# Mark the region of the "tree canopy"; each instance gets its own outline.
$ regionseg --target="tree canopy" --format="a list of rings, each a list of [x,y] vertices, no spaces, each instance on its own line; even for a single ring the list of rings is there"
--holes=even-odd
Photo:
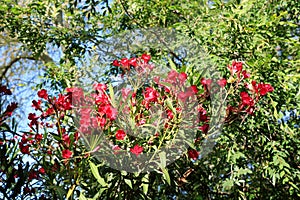
[[[232,123],[225,123],[213,149],[208,156],[194,160],[185,154],[173,163],[166,167],[166,171],[137,174],[118,171],[107,166],[100,160],[93,157],[79,157],[87,151],[82,142],[76,149],[78,159],[66,167],[52,167],[64,163],[58,157],[48,160],[42,154],[36,154],[34,165],[25,164],[22,160],[22,153],[18,154],[9,149],[18,149],[17,144],[5,143],[6,147],[1,148],[1,159],[11,159],[16,166],[9,166],[1,160],[0,169],[0,197],[6,198],[69,199],[204,199],[287,199],[299,199],[300,189],[299,153],[300,145],[299,127],[300,123],[300,38],[300,4],[295,0],[274,0],[270,1],[258,0],[201,1],[197,0],[157,0],[153,1],[137,0],[117,1],[99,0],[71,0],[67,1],[47,0],[31,0],[23,1],[3,0],[0,6],[0,43],[1,63],[0,74],[1,84],[14,88],[26,87],[28,83],[20,81],[20,77],[28,77],[40,74],[40,82],[34,86],[36,91],[45,88],[54,95],[64,92],[68,88],[88,82],[83,77],[92,77],[92,81],[112,82],[121,69],[111,64],[114,60],[122,62],[122,58],[150,55],[153,63],[162,63],[192,77],[200,77],[191,82],[191,85],[201,86],[201,74],[195,69],[209,59],[224,78],[231,76],[228,66],[234,61],[243,63],[244,68],[251,73],[251,78],[258,83],[268,83],[274,88],[274,92],[268,94],[257,103],[257,108],[253,115],[246,112],[234,115]],[[42,175],[35,187],[35,192],[23,192],[27,187],[25,179],[30,174],[30,170],[41,166],[54,171]],[[160,34],[161,47],[146,43],[149,39],[135,49],[131,45],[148,34]],[[13,121],[3,122],[7,118],[1,117],[1,133],[18,132]],[[204,54],[198,55],[181,51],[186,43],[193,45]],[[21,173],[22,168],[25,172],[18,176],[20,181],[12,181],[14,172]],[[231,107],[239,96],[234,96],[227,99]],[[71,141],[76,143],[74,130],[69,130]],[[130,45],[129,50],[122,46],[123,42]],[[6,138],[0,135],[0,146]],[[1,107],[9,105],[1,101]],[[1,99],[6,90],[2,88]],[[49,139],[44,144],[54,142]]]

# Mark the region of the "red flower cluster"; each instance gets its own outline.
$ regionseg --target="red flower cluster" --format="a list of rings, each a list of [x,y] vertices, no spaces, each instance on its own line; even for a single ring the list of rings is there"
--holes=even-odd
[[[148,66],[148,62],[150,61],[151,57],[150,55],[144,54],[139,58],[133,58],[127,59],[129,58],[122,58],[119,62],[118,60],[114,60],[112,64],[113,66],[120,67],[124,70],[130,70],[130,68],[131,66],[135,68],[139,66],[142,66],[142,68],[151,68],[149,64]]]

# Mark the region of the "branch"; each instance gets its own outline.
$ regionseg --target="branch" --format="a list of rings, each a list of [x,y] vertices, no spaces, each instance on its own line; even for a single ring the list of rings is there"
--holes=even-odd
[[[4,71],[3,71],[1,76],[0,79],[1,80],[3,79],[8,71],[12,66],[12,65],[22,59],[36,60],[34,57],[30,56],[18,56],[12,60],[7,64],[9,65],[4,66]]]
[[[33,60],[38,61],[36,60],[41,60],[46,63],[50,62],[54,62],[52,58],[47,55],[48,54],[43,53],[40,57],[39,59],[38,59],[33,56],[29,56],[21,55],[23,56],[18,56],[13,59],[5,66],[2,68],[4,69],[0,78],[0,80],[4,80],[3,79],[6,75],[6,74],[8,71],[12,66],[14,64],[22,59]]]

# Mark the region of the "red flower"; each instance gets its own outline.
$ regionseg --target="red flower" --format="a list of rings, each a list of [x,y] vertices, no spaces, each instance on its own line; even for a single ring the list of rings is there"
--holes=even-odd
[[[39,170],[40,175],[41,174],[45,174],[45,170],[42,166]]]
[[[28,141],[28,137],[27,139],[25,132],[22,136],[21,142],[24,144],[26,144]]]
[[[105,113],[106,115],[111,121],[116,119],[117,115],[117,109],[110,107],[112,106],[107,105],[106,108]]]
[[[28,176],[29,180],[36,179],[38,178],[38,175],[36,171],[30,171],[29,174],[29,178]]]
[[[233,61],[232,64],[233,65],[228,67],[232,75],[236,73],[237,72],[238,72],[242,71],[243,65],[243,63],[241,62]]]
[[[199,153],[195,150],[189,150],[188,153],[189,158],[194,159],[192,160],[197,160],[197,159],[199,155]]]
[[[264,96],[265,95],[269,92],[271,92],[275,89],[269,84],[262,84],[264,83],[258,85],[260,86],[258,86],[260,89],[260,95]]]
[[[124,139],[126,135],[126,134],[123,130],[119,130],[117,131],[116,132],[116,139],[119,140],[124,140]]]
[[[205,88],[210,86],[212,82],[212,81],[213,80],[209,79],[202,78],[201,81],[201,83]]]
[[[148,87],[147,87],[145,92],[144,93],[144,97],[146,101],[152,102],[156,102],[159,95],[159,94],[154,88]]]
[[[137,59],[135,58],[131,58],[131,60],[130,58],[128,62],[129,64],[130,65],[134,67],[137,67]]]
[[[187,74],[185,72],[181,72],[178,77],[178,78],[181,83],[184,83],[185,82],[187,78]]]
[[[197,86],[196,85],[192,85],[191,88],[193,90],[194,94],[197,94],[198,92]]]
[[[62,156],[64,159],[68,159],[72,156],[72,152],[68,149],[64,149],[62,152]]]
[[[70,145],[70,141],[71,143],[70,138],[68,134],[63,134],[62,136],[62,140],[66,143],[64,144],[69,147]]]
[[[25,145],[21,142],[20,141],[19,146],[21,153],[26,154],[30,154],[29,150],[29,146],[28,145],[24,146]]]
[[[226,86],[227,82],[228,81],[224,78],[217,81],[217,82],[219,86],[223,88],[224,87]]]
[[[122,66],[128,69],[129,65],[129,60],[126,58],[122,58],[120,62]]]
[[[199,127],[199,128],[205,135],[207,133],[209,129],[209,125],[208,124],[204,124],[204,125]]]
[[[243,92],[240,93],[240,96],[242,100],[242,103],[245,107],[245,105],[252,106],[254,105],[254,101],[253,100],[249,95],[248,93],[243,91]]]
[[[37,125],[37,120],[39,119],[38,115],[37,117],[35,113],[29,113],[28,118],[30,121],[31,119],[30,126],[31,128],[32,126],[33,125]]]
[[[12,93],[9,89],[8,90],[6,86],[0,86],[0,93],[3,93],[5,95],[11,95]]]
[[[11,116],[13,112],[17,107],[18,103],[12,102],[14,103],[9,104],[6,109],[5,113],[7,116]]]
[[[48,108],[44,114],[44,117],[50,116],[50,115],[54,114],[55,110],[54,112],[54,108],[50,107],[51,108]]]
[[[172,111],[168,109],[166,112],[167,112],[167,115],[169,119],[173,119],[174,116]]]
[[[151,56],[146,54],[142,54],[141,58],[143,59],[145,63],[148,63],[150,61],[151,57]]]
[[[102,128],[104,128],[104,127],[106,123],[106,119],[101,117],[97,117],[97,121],[99,126]]]
[[[249,72],[248,74],[246,70],[244,70],[243,69],[242,74],[245,80],[246,79],[250,77],[250,76]]]
[[[136,144],[133,148],[130,148],[130,151],[137,156],[142,153],[143,149],[144,148]]]
[[[119,61],[118,60],[114,60],[112,64],[114,66],[119,67],[120,65]]]
[[[114,150],[114,153],[115,155],[120,153],[121,148],[117,145],[116,145],[114,146],[113,146],[112,150]]]
[[[35,101],[37,100],[33,100],[32,103],[33,105],[31,106],[35,108],[35,110],[39,110],[42,111],[40,104],[41,106],[41,100]]]
[[[97,83],[93,84],[93,86],[94,90],[103,92],[107,90],[107,86],[104,84],[100,83]]]
[[[47,100],[48,98],[47,90],[43,89],[39,91],[37,92],[39,93],[37,93],[39,97]]]
[[[36,134],[35,137],[36,142],[40,142],[41,141],[43,137],[42,134]]]

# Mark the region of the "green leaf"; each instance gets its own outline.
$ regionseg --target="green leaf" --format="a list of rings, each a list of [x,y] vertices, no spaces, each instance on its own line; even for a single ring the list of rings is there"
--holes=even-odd
[[[165,168],[166,166],[166,154],[164,151],[159,153],[160,161],[161,168]]]
[[[116,104],[115,99],[113,87],[111,83],[109,85],[109,93],[111,100],[111,102],[114,108],[116,108]]]
[[[175,115],[176,111],[176,110],[173,106],[169,98],[164,101],[168,104],[167,105]]]
[[[81,191],[79,198],[79,200],[87,200],[87,199],[83,194]]]
[[[70,189],[69,189],[67,194],[66,199],[69,199],[73,193],[74,190],[76,186],[74,185],[72,185]]]
[[[147,194],[149,186],[150,185],[146,183],[142,183],[143,190],[144,194]],[[147,174],[142,178],[142,182],[149,182],[149,174]]]
[[[124,179],[125,183],[132,189],[133,189],[131,180],[129,179]]]
[[[90,160],[89,164],[92,171],[92,173],[100,185],[104,186],[108,185],[107,184],[104,179],[100,176],[97,166],[92,162]]]
[[[171,58],[168,57],[168,59],[170,66],[173,70],[177,70],[175,63],[173,62]]]
[[[161,168],[161,169],[163,173],[164,179],[166,180],[169,185],[171,185],[170,177],[167,169],[165,168]]]

